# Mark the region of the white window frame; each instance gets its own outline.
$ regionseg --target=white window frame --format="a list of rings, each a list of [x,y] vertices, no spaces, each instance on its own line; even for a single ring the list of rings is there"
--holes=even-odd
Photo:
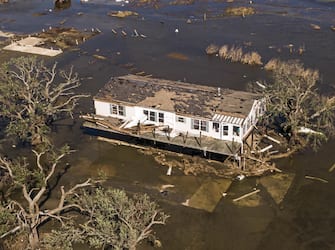
[[[181,123],[185,123],[186,122],[186,118],[181,116],[177,116],[176,119],[177,122]]]
[[[222,128],[222,132],[223,136],[229,136],[229,125],[223,125]]]
[[[212,124],[213,132],[214,130],[217,134],[220,130],[220,124],[217,122],[213,122]]]
[[[191,129],[196,130],[205,131],[203,132],[208,132],[209,124],[209,122],[205,120],[196,119],[192,119],[191,122]]]
[[[236,136],[240,136],[241,132],[241,128],[242,127],[233,125],[233,135]]]
[[[114,104],[110,104],[110,114],[115,115],[122,116],[126,116],[126,110],[125,106],[121,105]]]
[[[160,112],[159,112],[158,115],[158,122],[160,123],[164,123],[164,118],[165,120],[164,113]]]

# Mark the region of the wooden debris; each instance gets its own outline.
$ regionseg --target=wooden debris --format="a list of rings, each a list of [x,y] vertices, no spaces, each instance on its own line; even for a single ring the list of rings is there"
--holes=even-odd
[[[280,144],[282,143],[278,140],[277,140],[274,138],[267,135],[264,135],[264,137],[278,144]]]
[[[314,24],[310,24],[311,28],[315,30],[319,30],[322,28],[318,25]]]
[[[167,171],[166,175],[170,176],[172,172],[172,166],[169,166],[168,170]]]
[[[328,183],[328,181],[324,179],[317,177],[310,176],[306,175],[305,178],[307,179],[316,180],[324,183]]]
[[[94,57],[101,60],[106,60],[107,58],[107,57],[95,54],[92,56]]]
[[[266,152],[267,151],[273,147],[273,145],[270,145],[258,151],[260,153]]]
[[[62,25],[68,20],[66,19],[64,19],[60,21],[59,24]]]
[[[256,190],[241,196],[232,200],[235,202],[236,202],[243,199],[255,194],[261,191],[259,190],[261,189],[256,189]]]
[[[136,75],[144,75],[146,73],[143,71],[139,71],[141,72],[137,72]]]
[[[328,172],[332,172],[335,168],[335,163],[329,168]]]

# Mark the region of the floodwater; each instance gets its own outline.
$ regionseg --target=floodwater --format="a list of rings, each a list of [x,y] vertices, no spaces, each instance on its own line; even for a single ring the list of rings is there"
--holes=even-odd
[[[335,82],[335,32],[329,28],[335,24],[335,3],[331,1],[298,0],[288,1],[237,1],[230,3],[223,1],[195,1],[194,5],[180,6],[167,5],[168,1],[160,1],[159,8],[124,6],[112,0],[72,1],[70,8],[55,11],[52,1],[36,0],[10,0],[9,4],[0,5],[0,30],[24,34],[39,32],[43,29],[58,26],[65,20],[63,26],[84,29],[98,28],[101,33],[80,46],[78,50],[68,51],[55,58],[44,58],[51,63],[57,61],[62,69],[74,65],[82,80],[81,92],[95,94],[111,76],[130,73],[130,69],[123,65],[131,63],[136,72],[143,71],[156,77],[185,81],[227,88],[244,89],[250,81],[267,79],[267,75],[261,68],[225,62],[216,57],[208,57],[203,50],[211,43],[243,46],[246,51],[256,50],[261,54],[263,63],[274,57],[285,59],[300,59],[306,66],[319,69],[323,80],[319,88],[327,94],[334,94]],[[222,199],[212,213],[183,206],[181,202],[190,197],[207,177],[184,176],[177,170],[173,170],[172,176],[166,176],[166,167],[158,165],[152,157],[141,153],[136,149],[123,146],[115,146],[83,133],[80,127],[81,121],[77,119],[74,124],[64,121],[55,126],[55,139],[58,144],[69,143],[76,151],[69,160],[71,167],[62,180],[65,185],[96,176],[99,169],[105,171],[109,177],[108,182],[111,186],[123,188],[131,192],[146,192],[157,201],[166,212],[171,215],[165,227],[157,227],[156,232],[163,245],[163,249],[187,249],[191,250],[214,249],[232,250],[237,249],[335,249],[335,172],[327,171],[335,162],[335,141],[329,141],[317,153],[308,151],[278,162],[279,166],[286,172],[295,173],[294,181],[285,198],[279,206],[268,196],[260,194],[260,204],[256,206],[239,206],[230,199],[252,191],[257,183],[257,177],[234,182],[228,191],[228,196]],[[257,15],[244,17],[220,17],[224,8],[231,6],[250,6],[256,9]],[[139,17],[114,18],[107,15],[108,11],[121,9],[133,10],[139,13]],[[92,100],[88,98],[81,102],[77,113],[93,112]],[[175,187],[165,197],[159,193],[160,185],[174,183]],[[0,62],[21,54],[0,51]],[[326,179],[328,183],[305,179],[306,174]],[[290,43],[295,51],[302,45],[306,50],[303,55],[288,50]],[[169,57],[170,53],[180,53],[182,60]],[[147,38],[132,37],[134,29]],[[313,30],[309,24],[319,25],[321,30]],[[92,55],[106,56],[107,60],[100,60]],[[148,245],[142,244],[139,249],[152,249]],[[126,37],[120,35],[121,29],[127,33]],[[202,20],[205,12],[208,20]],[[118,31],[117,35],[113,34],[112,29]]]

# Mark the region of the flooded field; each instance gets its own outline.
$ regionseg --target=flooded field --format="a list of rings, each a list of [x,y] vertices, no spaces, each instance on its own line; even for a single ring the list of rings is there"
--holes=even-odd
[[[5,4],[0,4],[0,30],[21,35],[39,33],[52,27],[73,27],[80,30],[99,30],[99,34],[79,45],[65,50],[62,54],[52,58],[42,57],[49,63],[58,62],[60,68],[69,68],[72,64],[82,80],[81,92],[95,95],[111,76],[142,72],[156,77],[240,90],[244,90],[250,81],[267,79],[268,75],[261,66],[251,66],[225,61],[215,56],[206,56],[205,49],[209,44],[241,46],[245,51],[257,51],[262,57],[263,64],[275,57],[283,59],[299,59],[308,67],[319,69],[323,81],[319,87],[325,94],[335,94],[335,30],[335,2],[322,0],[268,1],[183,1],[190,4],[171,4],[176,1],[151,1],[152,5],[104,0],[72,1],[65,9],[56,9],[52,1],[38,0],[11,0]],[[84,133],[80,128],[81,120],[77,117],[75,122],[61,121],[55,126],[54,137],[58,145],[67,143],[77,150],[68,161],[71,167],[60,183],[66,185],[91,176],[97,176],[97,170],[103,170],[108,175],[108,184],[133,192],[147,192],[171,216],[165,227],[156,227],[157,235],[163,244],[162,249],[216,250],[251,249],[335,249],[335,171],[329,172],[329,168],[335,163],[335,140],[329,141],[317,152],[306,151],[277,162],[281,168],[293,181],[281,195],[271,195],[276,183],[272,180],[261,180],[255,177],[231,182],[229,189],[214,177],[198,176],[187,176],[173,168],[171,177],[166,175],[167,167],[159,165],[150,155],[144,154],[137,149],[125,146],[114,145]],[[222,197],[211,211],[181,205],[195,194],[206,199],[207,188],[209,197],[219,197],[210,193],[220,189]],[[253,7],[256,14],[232,16],[224,15],[226,8],[240,6]],[[91,99],[87,97],[78,107],[76,115],[94,111]],[[128,9],[139,14],[123,18],[111,17],[108,12]],[[23,55],[19,53],[0,50],[0,62]],[[258,189],[261,191],[239,201],[233,200]],[[173,185],[165,193],[160,192],[162,185]],[[316,176],[328,182],[309,179],[305,176]],[[6,39],[0,37],[0,49],[5,45]],[[139,249],[153,249],[144,242]],[[303,53],[299,53],[299,48],[304,48]]]

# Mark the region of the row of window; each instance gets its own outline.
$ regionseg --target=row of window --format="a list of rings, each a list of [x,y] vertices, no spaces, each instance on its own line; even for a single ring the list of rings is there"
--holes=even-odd
[[[115,115],[124,116],[126,115],[125,111],[125,107],[120,105],[110,104],[110,113]]]
[[[164,123],[164,113],[158,112],[158,116],[156,111],[143,110],[143,114],[147,116],[148,120],[155,122]]]
[[[209,122],[207,121],[195,119],[193,119],[192,118],[191,123],[192,121],[191,128],[195,130],[199,130],[208,132],[208,126]],[[240,127],[238,126],[233,126],[233,135],[236,136],[240,136]],[[212,127],[215,132],[220,132],[219,127],[220,127],[219,123],[215,122],[214,121]],[[223,128],[223,136],[228,136],[229,132],[229,127],[228,125],[224,125]]]
[[[196,119],[192,119],[191,122],[191,129],[196,130],[198,130],[208,132],[209,130],[209,122],[204,120]],[[143,110],[143,114],[147,116],[148,120],[155,122],[164,123],[164,113],[146,110]],[[115,115],[124,116],[126,115],[125,108],[123,105],[110,104],[110,113]],[[233,126],[233,135],[239,136],[240,134],[240,127],[238,126]],[[229,130],[229,129],[228,125],[224,125],[223,128],[223,136],[228,136]],[[212,127],[215,132],[219,132],[219,123],[215,122],[214,121]],[[177,122],[183,123],[187,122],[186,121],[185,117],[177,116],[176,118]]]

